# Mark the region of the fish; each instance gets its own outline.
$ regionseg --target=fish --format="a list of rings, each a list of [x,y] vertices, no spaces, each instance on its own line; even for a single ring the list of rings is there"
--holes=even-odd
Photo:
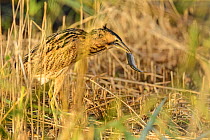
[[[134,56],[130,53],[126,53],[127,55],[128,65],[134,70],[140,72],[145,72],[137,68],[136,64],[135,63]]]

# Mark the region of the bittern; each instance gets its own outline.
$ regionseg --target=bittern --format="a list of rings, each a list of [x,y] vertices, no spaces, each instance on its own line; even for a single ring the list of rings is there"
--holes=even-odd
[[[87,32],[81,29],[70,28],[62,31],[57,32],[46,38],[46,42],[36,46],[30,52],[30,53],[25,56],[24,61],[24,65],[27,72],[30,65],[33,77],[37,78],[37,79],[41,80],[40,78],[46,82],[50,79],[57,79],[61,75],[65,74],[70,66],[82,58],[87,56],[94,55],[102,51],[115,47],[121,49],[127,53],[128,64],[135,70],[139,72],[143,72],[137,68],[135,64],[133,56],[130,50],[118,35],[110,29],[105,26],[103,28],[95,29],[89,32]]]

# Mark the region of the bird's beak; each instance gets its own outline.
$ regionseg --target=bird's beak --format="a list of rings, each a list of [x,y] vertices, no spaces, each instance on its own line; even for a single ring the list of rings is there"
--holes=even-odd
[[[121,41],[120,41],[113,43],[116,47],[126,52],[127,53],[131,53],[130,49]]]

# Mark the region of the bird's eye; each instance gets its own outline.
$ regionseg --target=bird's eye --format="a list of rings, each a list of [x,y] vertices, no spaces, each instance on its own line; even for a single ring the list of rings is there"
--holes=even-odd
[[[103,34],[99,34],[99,36],[100,38],[104,36]]]

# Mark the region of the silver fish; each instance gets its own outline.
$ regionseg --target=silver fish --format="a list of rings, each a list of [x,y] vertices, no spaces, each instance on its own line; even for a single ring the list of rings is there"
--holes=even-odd
[[[143,72],[143,71],[138,69],[136,66],[134,58],[132,54],[130,53],[125,53],[127,54],[127,58],[129,66],[134,70],[139,72]]]

